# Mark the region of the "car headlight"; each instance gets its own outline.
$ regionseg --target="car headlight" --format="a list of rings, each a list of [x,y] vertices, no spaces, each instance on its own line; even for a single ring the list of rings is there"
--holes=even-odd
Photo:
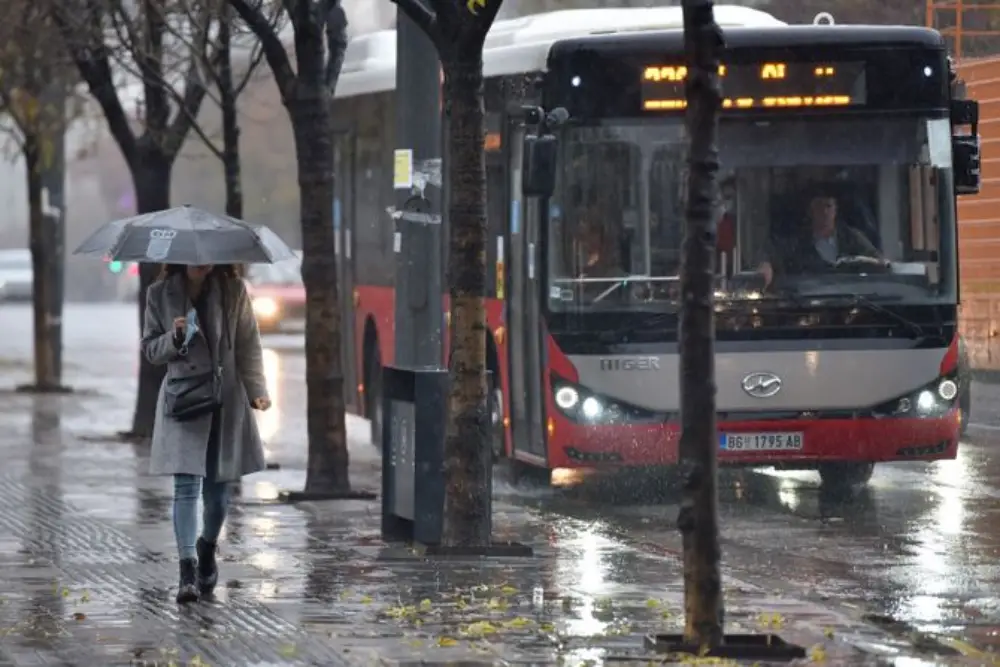
[[[920,418],[939,417],[946,414],[953,408],[960,390],[957,378],[953,374],[945,377],[940,377],[922,388],[876,407],[872,411],[875,416],[909,417],[915,416]]]
[[[587,424],[606,424],[630,422],[664,421],[665,415],[634,406],[603,396],[562,379],[554,377],[552,385],[554,404],[565,416],[574,421]]]
[[[278,311],[278,304],[274,299],[267,297],[253,299],[253,309],[256,315],[261,317],[268,318],[275,316]]]

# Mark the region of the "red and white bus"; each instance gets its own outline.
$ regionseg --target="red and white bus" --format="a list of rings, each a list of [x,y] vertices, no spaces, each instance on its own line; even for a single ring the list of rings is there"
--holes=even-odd
[[[720,130],[722,184],[719,208],[716,369],[721,464],[817,469],[826,481],[864,483],[877,462],[954,458],[957,450],[965,385],[958,371],[956,194],[978,188],[977,153],[953,137],[976,104],[953,99],[945,44],[937,32],[917,27],[791,26],[752,8],[720,6],[715,10],[728,42],[721,71],[725,98]],[[488,350],[497,454],[529,466],[553,469],[670,465],[678,456],[678,282],[685,174],[684,77],[681,10],[671,7],[562,11],[497,23],[485,52],[490,289]],[[336,211],[344,302],[349,402],[379,428],[380,367],[393,359],[393,189],[395,34],[387,30],[352,41],[337,91]],[[556,186],[550,197],[524,197],[523,162],[527,133],[518,105],[566,109],[570,120],[554,131],[558,141]],[[819,234],[821,213],[832,211],[827,235]]]

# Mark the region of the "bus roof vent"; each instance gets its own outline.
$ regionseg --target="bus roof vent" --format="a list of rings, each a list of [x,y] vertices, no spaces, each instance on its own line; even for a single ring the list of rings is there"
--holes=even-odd
[[[345,55],[342,72],[356,72],[383,67],[395,67],[396,49],[396,37],[395,30],[389,29],[358,36],[349,42]]]
[[[814,17],[813,21],[813,25],[835,25],[835,21],[833,15],[829,12],[820,12]]]
[[[664,6],[662,7],[599,8],[562,10],[527,16],[520,19],[498,22],[491,31],[488,43],[490,49],[509,44],[526,44],[556,41],[562,39],[592,35],[679,29],[683,28],[683,16],[680,6]],[[787,24],[766,13],[749,7],[729,5],[716,5],[715,10],[716,21],[723,26],[779,26]]]

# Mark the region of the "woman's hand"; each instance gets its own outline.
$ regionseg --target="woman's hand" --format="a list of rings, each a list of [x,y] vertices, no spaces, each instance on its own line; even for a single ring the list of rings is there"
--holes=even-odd
[[[271,406],[271,402],[269,398],[264,397],[262,398],[257,398],[252,401],[251,406],[255,409],[262,411],[268,410]]]

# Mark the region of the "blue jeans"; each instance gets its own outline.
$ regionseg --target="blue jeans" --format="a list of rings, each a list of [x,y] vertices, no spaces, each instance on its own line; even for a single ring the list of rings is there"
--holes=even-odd
[[[196,543],[198,536],[198,514],[197,509],[199,494],[203,501],[203,524],[201,536],[206,541],[213,544],[217,541],[226,518],[230,492],[230,484],[226,482],[211,481],[195,475],[177,474],[174,478],[173,522],[180,559],[196,559]]]

